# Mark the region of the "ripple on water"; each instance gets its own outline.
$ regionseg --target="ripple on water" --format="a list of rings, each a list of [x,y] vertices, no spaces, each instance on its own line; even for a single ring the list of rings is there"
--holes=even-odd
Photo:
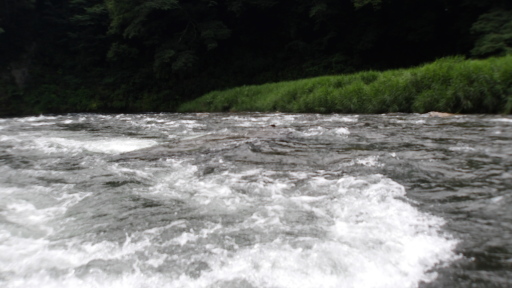
[[[483,286],[507,286],[511,259],[512,218],[509,210],[510,172],[508,119],[503,117],[467,116],[450,119],[432,119],[417,115],[358,115],[229,114],[75,115],[9,119],[2,122],[0,176],[0,280],[3,287],[367,287],[469,286],[472,281]],[[496,141],[485,142],[484,135],[494,135]]]

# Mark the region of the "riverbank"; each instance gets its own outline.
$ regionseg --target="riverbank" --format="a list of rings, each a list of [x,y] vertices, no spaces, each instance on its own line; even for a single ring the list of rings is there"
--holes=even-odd
[[[300,80],[242,87],[221,91],[214,91],[192,101],[183,104],[178,108],[179,112],[255,111],[263,112],[272,111],[310,113],[374,113],[407,112],[424,113],[430,111],[439,111],[453,113],[503,113],[510,114],[512,110],[512,55],[501,57],[482,60],[466,60],[461,57],[444,58],[418,67],[380,72],[369,71],[346,75],[326,76]]]

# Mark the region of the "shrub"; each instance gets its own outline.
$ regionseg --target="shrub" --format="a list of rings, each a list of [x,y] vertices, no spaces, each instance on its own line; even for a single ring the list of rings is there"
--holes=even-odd
[[[512,55],[484,60],[466,60],[461,57],[451,57],[440,59],[432,63],[413,68],[393,70],[382,72],[369,71],[345,75],[319,77],[307,79],[254,86],[245,86],[223,91],[215,91],[180,106],[178,110],[182,112],[195,111],[280,111],[284,112],[351,113],[419,112],[438,111],[457,113],[509,113],[512,109]]]

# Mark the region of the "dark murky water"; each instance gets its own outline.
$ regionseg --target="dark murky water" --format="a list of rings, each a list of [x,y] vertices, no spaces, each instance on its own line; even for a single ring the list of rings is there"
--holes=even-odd
[[[512,118],[508,116],[459,116],[447,118],[435,118],[419,115],[212,114],[82,115],[0,119],[0,287],[352,287],[512,287]]]

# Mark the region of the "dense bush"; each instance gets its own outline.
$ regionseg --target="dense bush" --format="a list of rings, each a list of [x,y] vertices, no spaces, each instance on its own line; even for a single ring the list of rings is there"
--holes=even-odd
[[[466,60],[461,57],[444,58],[419,67],[381,72],[369,71],[346,75],[320,77],[295,81],[283,82],[253,86],[245,86],[223,91],[215,91],[180,106],[179,111],[183,112],[202,111],[280,111],[284,112],[353,113],[417,112],[440,111],[456,113],[512,113],[512,55],[484,60]]]

